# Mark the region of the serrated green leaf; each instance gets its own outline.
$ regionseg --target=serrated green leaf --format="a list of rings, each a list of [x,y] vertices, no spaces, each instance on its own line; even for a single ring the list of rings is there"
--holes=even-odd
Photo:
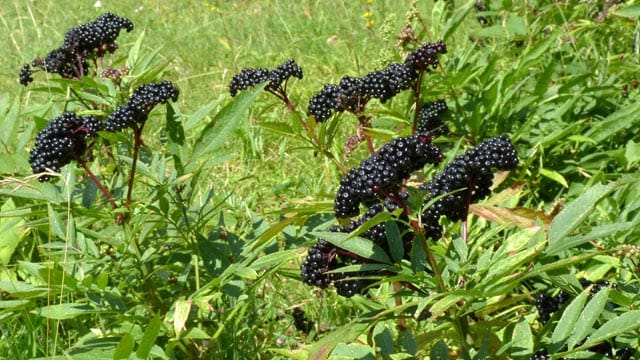
[[[442,37],[446,42],[449,38],[461,24],[465,18],[475,6],[476,0],[469,0],[464,5],[457,7],[457,10],[453,14],[448,20],[445,26]]]
[[[640,310],[632,310],[608,321],[603,325],[591,334],[585,343],[578,348],[577,349],[583,350],[588,348],[603,341],[622,334],[636,330],[640,327]]]
[[[556,353],[565,345],[569,337],[575,330],[575,326],[583,309],[590,291],[585,290],[574,299],[571,302],[566,308],[556,326],[551,337],[552,343],[549,349],[549,353]]]
[[[350,236],[347,234],[335,232],[316,232],[314,235],[325,240],[334,245],[342,249],[353,253],[364,258],[374,260],[381,263],[390,264],[391,262],[386,253],[383,249],[370,240],[368,239],[356,236]]]
[[[128,359],[133,352],[135,344],[135,338],[129,333],[125,333],[122,337],[118,345],[114,351],[113,360]]]
[[[162,325],[162,320],[159,314],[156,314],[151,320],[147,326],[144,333],[142,338],[136,351],[136,356],[141,359],[145,359],[148,358],[150,352],[160,332]]]
[[[623,129],[635,126],[640,119],[637,115],[640,110],[640,102],[632,102],[628,105],[624,106],[600,121],[595,122],[593,127],[587,133],[588,136],[598,143],[602,143],[606,139],[616,134]]]
[[[620,7],[612,11],[613,14],[619,16],[632,18],[636,18],[636,19],[640,17],[640,4],[634,4],[632,1],[629,5]]]
[[[634,222],[628,221],[630,222],[623,222],[610,224],[606,224],[599,226],[592,227],[590,233],[567,237],[566,237],[561,241],[554,242],[546,249],[545,254],[551,256],[559,254],[561,252],[594,240],[600,239],[626,231],[635,226]]]
[[[54,235],[60,239],[65,240],[66,238],[66,232],[59,217],[57,213],[50,204],[47,204],[48,215],[49,221],[50,229]]]
[[[385,235],[386,235],[393,262],[399,262],[404,256],[404,246],[399,228],[396,222],[390,221],[385,223]]]
[[[434,346],[431,351],[430,356],[430,360],[446,360],[450,359],[448,350],[448,346],[444,340],[439,340]]]
[[[562,185],[563,187],[568,188],[569,186],[566,180],[562,175],[555,171],[543,168],[539,168],[539,173],[543,176],[548,178]]]
[[[8,213],[15,210],[15,205],[12,198],[8,198],[0,209],[2,216],[0,219],[0,265],[7,265],[9,262],[15,250],[25,234],[25,230],[23,228],[25,222],[23,218],[19,217],[7,217]]]
[[[186,329],[186,323],[188,319],[190,314],[193,301],[191,300],[177,300],[175,303],[175,307],[173,316],[174,328],[175,333],[177,338],[180,338],[180,334]]]
[[[575,325],[575,328],[567,343],[569,351],[571,350],[587,336],[592,330],[592,328],[595,323],[604,309],[608,300],[609,288],[603,288],[589,301],[580,315]]]
[[[610,193],[615,187],[615,183],[606,185],[596,184],[566,206],[564,210],[559,213],[553,220],[550,226],[549,233],[549,246],[552,247],[558,242],[562,240],[581,224],[593,210],[597,202]]]
[[[230,139],[230,135],[239,125],[244,120],[246,120],[245,116],[247,111],[256,98],[263,90],[267,83],[265,83],[252,89],[243,91],[238,95],[228,104],[218,112],[212,122],[205,127],[197,141],[194,148],[192,159],[197,159],[208,156],[208,154],[220,147]]]
[[[516,325],[513,333],[511,345],[511,355],[512,359],[516,360],[521,359],[523,360],[530,359],[533,353],[534,345],[534,341],[532,333],[529,325],[526,319],[522,318]]]
[[[344,325],[332,331],[321,339],[310,346],[309,349],[310,359],[315,360],[323,360],[328,359],[335,347],[339,344],[351,341],[363,333],[369,325],[367,322],[356,322]]]
[[[629,164],[630,165],[632,165],[639,161],[640,161],[640,143],[637,143],[632,140],[629,140],[626,145],[625,148],[625,158]]]
[[[85,304],[69,303],[59,304],[46,306],[38,308],[30,312],[49,319],[62,320],[67,319],[71,319],[79,316],[97,312],[97,310]]]

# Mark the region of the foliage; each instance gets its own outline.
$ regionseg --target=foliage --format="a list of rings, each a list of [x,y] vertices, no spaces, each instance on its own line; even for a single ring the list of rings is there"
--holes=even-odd
[[[153,15],[129,15],[136,29],[119,37],[120,49],[96,64],[95,72],[78,79],[38,76],[26,90],[16,82],[20,64],[10,64],[9,93],[0,99],[4,130],[0,135],[0,197],[0,356],[14,358],[335,358],[528,359],[544,353],[551,358],[601,358],[605,349],[621,359],[624,346],[637,349],[640,323],[638,261],[639,215],[638,140],[639,6],[633,2],[399,2],[393,6],[373,2],[324,4],[303,1],[285,12],[286,5],[276,0],[258,4],[190,4],[171,9],[154,9],[172,24],[164,29]],[[411,258],[377,250],[359,236],[370,227],[387,222],[386,234],[399,236],[392,215],[375,217],[351,234],[326,232],[335,222],[332,203],[344,174],[389,141],[410,133],[420,102],[446,99],[450,134],[434,140],[446,156],[441,166],[427,166],[406,185],[411,189],[440,172],[447,162],[473,145],[500,134],[509,134],[519,153],[520,166],[494,178],[493,195],[471,206],[465,222],[443,220],[444,235],[436,240],[417,236]],[[67,165],[48,182],[38,183],[27,162],[36,133],[66,109],[103,118],[127,100],[137,86],[169,78],[179,85],[180,99],[151,112],[143,130],[113,133],[101,132],[86,168]],[[344,75],[358,77],[403,59],[421,43],[442,38],[448,46],[438,68],[425,76],[418,89],[406,90],[387,102],[369,101],[364,112],[335,114],[322,123],[306,114],[308,101],[327,83],[338,83]],[[366,293],[348,298],[301,283],[299,266],[319,235],[371,262],[339,270],[348,273],[384,268],[386,275],[374,277]],[[304,78],[288,81],[284,105],[261,85],[228,96],[231,75],[246,67],[272,67],[292,57],[304,69]],[[62,41],[39,35],[42,44],[14,35],[23,62]],[[195,37],[187,13],[221,29],[219,37]],[[561,296],[567,297],[544,322],[535,302],[542,296]],[[66,15],[48,20],[58,34],[78,24]],[[39,34],[39,10],[24,18],[24,34]],[[121,82],[98,76],[103,69],[129,67]],[[201,82],[212,66],[219,78]],[[115,208],[105,197],[99,182],[112,195]],[[93,9],[85,10],[78,22],[91,19]],[[364,142],[344,147],[355,135]],[[420,211],[421,202],[408,205]]]

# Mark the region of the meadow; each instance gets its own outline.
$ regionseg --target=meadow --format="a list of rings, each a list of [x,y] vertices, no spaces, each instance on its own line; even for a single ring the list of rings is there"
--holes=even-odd
[[[640,358],[640,236],[639,164],[640,5],[633,1],[278,1],[81,1],[71,9],[58,1],[6,1],[0,9],[3,46],[0,50],[0,291],[0,358],[17,359],[620,359]],[[108,11],[131,21],[133,29],[119,31],[115,46],[86,62],[86,74],[66,77],[39,69],[27,85],[18,83],[23,64],[37,65],[52,50],[62,45],[68,30],[94,20]],[[33,152],[52,120],[67,112],[108,123],[135,98],[144,104],[136,121],[113,130],[76,128],[87,139],[56,172],[33,173]],[[393,66],[414,71],[389,99],[371,96],[352,98],[343,89],[325,120],[308,109],[325,87],[377,76]],[[336,200],[356,187],[356,169],[365,169],[365,158],[396,171],[393,186],[372,185],[374,201],[362,194],[352,210]],[[293,58],[303,76],[289,76],[276,92],[264,79],[230,92],[232,80],[245,69],[274,69]],[[399,166],[391,155],[403,140],[416,148],[412,164]],[[321,286],[314,286],[307,273],[313,251],[321,252]],[[447,174],[477,172],[463,187],[446,187]],[[420,109],[438,108],[424,116],[444,123],[424,131]],[[414,69],[420,49],[429,52],[428,68]],[[479,155],[489,159],[481,172],[473,167]],[[162,94],[149,101],[138,89]],[[511,149],[517,154],[517,165],[504,154]],[[434,158],[419,152],[426,148],[439,155]]]

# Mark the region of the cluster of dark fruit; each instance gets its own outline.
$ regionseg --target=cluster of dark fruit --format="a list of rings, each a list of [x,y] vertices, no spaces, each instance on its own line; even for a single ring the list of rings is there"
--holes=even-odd
[[[312,329],[314,325],[313,321],[307,319],[303,310],[297,307],[293,309],[292,315],[294,319],[294,325],[296,329],[305,333],[309,333]]]
[[[73,160],[82,160],[87,149],[87,138],[96,136],[97,132],[103,129],[103,124],[99,120],[92,116],[78,116],[71,112],[66,112],[49,122],[43,130],[39,132],[36,138],[35,145],[30,153],[29,161],[34,173],[38,173],[46,171],[48,169],[58,173],[59,169]],[[43,182],[48,181],[50,177],[47,175],[39,176],[39,181]]]
[[[431,137],[435,137],[446,134],[448,131],[447,127],[444,123],[442,116],[448,109],[445,100],[438,100],[433,102],[429,102],[422,105],[418,111],[416,122],[416,126],[415,133]]]
[[[345,266],[361,264],[365,262],[355,255],[340,249],[325,240],[320,238],[315,245],[308,249],[308,254],[301,266],[301,274],[302,280],[306,283],[323,289],[328,287],[332,283],[339,295],[346,297],[351,297],[364,291],[373,281],[365,277],[375,275],[374,271],[343,273],[345,272],[328,272]],[[336,227],[332,231],[339,231]]]
[[[146,120],[150,111],[159,103],[165,103],[170,99],[177,101],[178,91],[168,80],[158,83],[144,84],[135,89],[129,101],[124,105],[119,107],[108,116],[104,124],[98,119],[92,116],[82,117],[70,112],[66,112],[54,119],[37,135],[35,145],[31,151],[29,161],[35,174],[49,169],[57,173],[61,167],[71,162],[71,160],[82,161],[87,150],[87,138],[95,137],[98,131],[103,130],[114,132],[129,127],[138,126]],[[44,175],[39,178],[40,181],[49,181],[49,176]]]
[[[265,90],[273,92],[286,92],[286,83],[289,78],[293,76],[299,79],[303,79],[303,73],[301,68],[292,58],[272,70],[261,68],[245,68],[238,74],[234,75],[229,85],[230,92],[231,96],[235,96],[238,92],[265,82],[269,82]]]
[[[427,164],[438,164],[443,157],[441,151],[432,145],[429,138],[419,134],[395,139],[385,145],[370,157],[361,162],[359,168],[352,168],[342,180],[334,202],[334,210],[337,218],[345,218],[358,216],[360,212],[360,205],[371,206],[398,192],[403,181],[409,177],[413,172],[422,168]]]
[[[470,204],[478,201],[490,194],[494,169],[505,170],[514,169],[518,163],[517,152],[510,140],[505,136],[498,136],[484,141],[475,147],[456,157],[451,162],[447,164],[443,171],[421,187],[429,193],[424,203],[429,205],[423,212],[421,218],[426,236],[437,240],[443,231],[438,219],[444,216],[453,221],[458,221],[466,218]]]
[[[392,212],[399,208],[403,209],[396,224],[402,237],[403,254],[407,257],[413,242],[413,232],[409,231],[407,223],[409,193],[404,188],[404,183],[413,173],[428,164],[438,164],[442,158],[440,150],[431,143],[432,138],[444,132],[445,128],[440,116],[447,108],[442,100],[424,105],[425,110],[417,118],[423,131],[414,135],[395,139],[385,145],[356,168],[352,168],[342,180],[334,202],[335,218],[350,218],[346,225],[333,226],[329,231],[351,233],[383,211]],[[488,194],[494,169],[506,170],[515,168],[518,163],[516,150],[508,138],[500,136],[488,140],[469,150],[446,166],[441,174],[435,176],[432,181],[422,185],[426,193],[421,201],[428,205],[421,218],[426,235],[435,239],[439,237],[442,230],[438,220],[443,216],[455,221],[463,219],[467,214],[470,203],[480,200]],[[340,295],[349,296],[361,292],[372,283],[371,276],[381,274],[372,271],[347,274],[331,271],[346,265],[366,263],[366,261],[321,239],[309,250],[308,255],[301,267],[302,278],[306,283],[322,288],[328,287],[332,282]],[[389,241],[386,232],[385,222],[371,226],[359,236],[370,240],[390,254]],[[362,206],[368,209],[360,216]]]
[[[119,107],[107,117],[104,130],[113,132],[121,130],[128,127],[135,128],[139,128],[147,119],[150,112],[155,106],[161,103],[165,103],[169,100],[177,101],[179,93],[178,89],[174,87],[172,83],[168,81],[164,81],[157,83],[143,84],[136,88],[126,104]]]
[[[56,73],[64,78],[77,79],[88,74],[89,65],[86,59],[93,56],[100,58],[106,53],[113,53],[117,48],[116,39],[123,28],[130,32],[134,27],[130,20],[108,12],[99,17],[94,21],[71,29],[66,33],[63,45],[59,48],[53,50],[44,58],[36,58],[29,64],[24,64],[19,73],[19,80],[21,84],[26,86],[33,81],[33,68],[38,68],[50,73]]]
[[[340,112],[347,111],[360,114],[368,101],[373,98],[379,99],[381,102],[385,102],[404,90],[410,89],[420,78],[421,73],[437,68],[439,62],[437,55],[447,53],[446,45],[441,41],[434,43],[426,43],[422,46],[408,55],[403,63],[394,63],[380,70],[371,72],[362,77],[344,76],[337,85],[333,84],[325,84],[321,90],[310,99],[307,112],[310,116],[314,116],[316,121],[321,122],[329,118],[333,111]]]

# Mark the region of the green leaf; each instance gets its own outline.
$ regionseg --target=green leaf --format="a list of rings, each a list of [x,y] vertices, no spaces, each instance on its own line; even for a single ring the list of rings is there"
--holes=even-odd
[[[220,147],[229,140],[232,133],[244,119],[246,121],[245,115],[248,109],[266,85],[266,83],[249,90],[243,91],[221,110],[217,114],[211,123],[205,127],[197,141],[193,152],[192,159],[198,159],[208,156],[208,154]]]
[[[551,338],[552,342],[549,351],[551,354],[558,352],[564,345],[567,341],[570,335],[574,332],[576,328],[575,326],[584,307],[586,301],[589,294],[589,290],[585,290],[576,297],[566,308],[563,313],[554,330]]]
[[[640,102],[633,102],[619,109],[605,118],[594,123],[594,125],[586,135],[598,143],[602,143],[606,139],[610,138],[622,130],[636,125],[636,122],[640,121],[640,117],[636,115],[640,112]]]
[[[561,252],[597,239],[602,239],[608,236],[614,235],[629,230],[635,226],[634,222],[628,221],[630,222],[622,222],[592,227],[590,233],[566,237],[561,241],[557,241],[547,247],[545,254],[551,256],[557,255]]]
[[[430,360],[446,360],[450,359],[448,350],[448,346],[444,340],[439,340],[434,346],[431,351],[430,356]]]
[[[572,334],[567,343],[569,351],[571,350],[587,336],[592,330],[592,328],[595,323],[604,309],[608,299],[609,291],[609,287],[602,289],[589,301],[580,315],[575,325],[575,329]]]
[[[448,20],[445,26],[442,37],[444,40],[446,42],[459,26],[472,9],[475,7],[476,0],[469,0],[465,5],[459,6],[453,14]]]
[[[310,355],[309,360],[321,360],[328,359],[333,350],[338,344],[351,341],[363,333],[369,325],[367,322],[354,322],[342,326],[332,331],[321,339],[310,346],[309,351]]]
[[[563,187],[568,188],[569,186],[566,180],[562,175],[555,171],[542,168],[539,168],[539,173],[543,176],[548,178],[562,185]]]
[[[115,360],[125,359],[129,359],[129,358],[133,351],[135,344],[135,338],[129,333],[125,333],[122,337],[118,345],[114,351],[113,358]]]
[[[385,232],[387,239],[392,258],[394,262],[399,262],[404,256],[404,246],[399,228],[396,222],[390,221],[385,223]]]
[[[511,37],[518,36],[527,35],[528,31],[528,28],[525,22],[524,18],[523,18],[515,13],[509,13],[506,23],[506,28],[510,36]]]
[[[67,236],[66,237],[66,232],[59,217],[57,213],[50,204],[47,204],[48,215],[50,227],[50,229],[54,235],[63,240],[65,240]]]
[[[38,308],[30,312],[49,319],[60,320],[71,319],[83,315],[97,312],[97,310],[85,304],[68,303],[59,304],[46,306]]]
[[[628,163],[628,167],[633,165],[637,162],[640,161],[640,143],[637,143],[632,140],[629,140],[626,145],[625,150],[625,157]]]
[[[511,357],[515,360],[521,359],[523,360],[530,359],[533,353],[534,345],[534,341],[532,333],[529,325],[526,319],[522,318],[516,325],[513,333],[511,345]]]
[[[145,359],[149,357],[149,354],[160,332],[162,325],[162,321],[160,315],[156,314],[151,320],[147,326],[139,345],[136,351],[136,355],[138,358]]]
[[[590,188],[566,206],[564,210],[559,213],[553,220],[550,226],[549,233],[549,246],[552,247],[558,242],[562,240],[581,224],[589,215],[593,210],[597,202],[607,195],[615,189],[615,182],[607,185],[597,184]]]
[[[180,339],[180,335],[186,328],[186,323],[188,318],[191,311],[192,304],[192,300],[177,300],[175,303],[175,307],[173,317],[175,336]]]
[[[15,210],[15,206],[13,199],[9,198],[0,208],[0,213],[3,217],[0,217],[0,265],[7,265],[9,262],[15,250],[25,234],[25,230],[23,229],[25,222],[22,217],[5,217],[9,211]]]
[[[353,253],[364,258],[374,260],[383,263],[390,264],[391,262],[386,253],[383,249],[370,240],[368,239],[356,236],[349,236],[348,234],[333,232],[317,232],[313,235],[324,239],[330,243],[342,249]]]
[[[611,12],[614,13],[612,14],[619,16],[631,18],[636,18],[636,19],[640,17],[640,4],[633,4],[633,2],[632,1],[629,5],[620,7]]]
[[[584,350],[594,345],[618,335],[633,331],[640,328],[640,310],[632,310],[608,321],[602,326],[589,336],[586,342],[577,349]]]

